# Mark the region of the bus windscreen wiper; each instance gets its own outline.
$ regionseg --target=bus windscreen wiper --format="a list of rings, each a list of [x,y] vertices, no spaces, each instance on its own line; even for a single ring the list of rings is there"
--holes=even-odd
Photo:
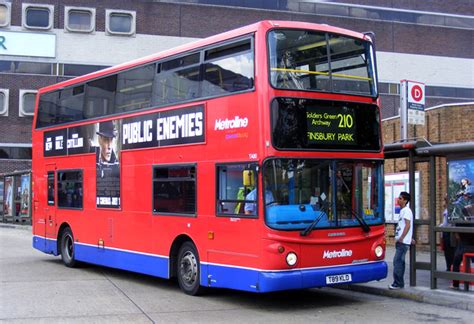
[[[322,207],[319,212],[319,216],[315,218],[311,224],[306,228],[300,232],[300,236],[305,236],[309,235],[316,226],[318,223],[326,213],[326,208],[324,207]]]
[[[351,212],[352,214],[357,220],[360,224],[364,232],[369,232],[371,230],[369,226],[361,216],[353,209],[351,209]]]

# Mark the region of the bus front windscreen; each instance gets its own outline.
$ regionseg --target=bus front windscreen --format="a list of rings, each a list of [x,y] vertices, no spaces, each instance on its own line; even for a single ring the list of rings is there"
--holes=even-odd
[[[377,93],[374,52],[370,42],[350,37],[322,32],[305,30],[283,29],[278,29],[270,32],[268,38],[271,83],[273,87],[281,89],[315,91],[353,94],[376,97]]]
[[[317,159],[281,159],[277,158],[267,160],[263,165],[264,187],[266,192],[264,204],[266,224],[271,228],[279,230],[297,230],[303,232],[307,229],[353,227],[361,227],[367,232],[371,225],[383,224],[382,161]]]

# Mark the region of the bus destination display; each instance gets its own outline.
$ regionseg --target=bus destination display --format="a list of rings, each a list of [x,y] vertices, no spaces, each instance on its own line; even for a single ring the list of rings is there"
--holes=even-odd
[[[307,132],[307,136],[308,144],[332,144],[353,145],[357,144],[356,139],[356,120],[353,109],[345,106],[335,107],[317,107],[313,106],[308,108],[306,112]]]

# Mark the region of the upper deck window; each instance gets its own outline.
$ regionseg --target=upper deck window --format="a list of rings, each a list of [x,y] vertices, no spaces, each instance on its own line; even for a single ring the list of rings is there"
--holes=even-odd
[[[205,58],[203,82],[203,96],[208,96],[241,91],[253,88],[254,84],[254,64],[252,48],[252,44],[250,38],[240,41],[218,47],[205,51]]]
[[[369,42],[349,37],[321,32],[302,30],[287,30],[283,29],[271,31],[268,35],[271,83],[275,88],[297,90],[321,91],[371,96],[377,96],[373,48]]]
[[[252,91],[254,87],[254,53],[253,38],[248,35],[239,39],[211,45],[175,56],[136,66],[111,74],[72,84],[68,86],[42,93],[39,99],[36,127],[40,128],[106,116],[126,113],[146,109],[152,109],[164,106],[238,93]],[[70,64],[64,64],[63,75],[76,75],[88,72],[87,67]],[[91,70],[96,70],[100,66],[89,66]],[[6,64],[9,70],[11,64]]]

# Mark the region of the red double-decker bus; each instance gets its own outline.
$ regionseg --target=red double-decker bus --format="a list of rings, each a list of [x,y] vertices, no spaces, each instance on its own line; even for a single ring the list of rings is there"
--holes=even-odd
[[[44,252],[61,256],[65,265],[71,267],[83,262],[133,271],[165,278],[177,277],[181,289],[188,294],[195,295],[205,287],[222,287],[255,292],[264,292],[379,280],[386,277],[383,196],[383,158],[374,48],[371,36],[329,26],[298,22],[264,21],[163,52],[44,88],[39,90],[33,129],[33,247]]]

